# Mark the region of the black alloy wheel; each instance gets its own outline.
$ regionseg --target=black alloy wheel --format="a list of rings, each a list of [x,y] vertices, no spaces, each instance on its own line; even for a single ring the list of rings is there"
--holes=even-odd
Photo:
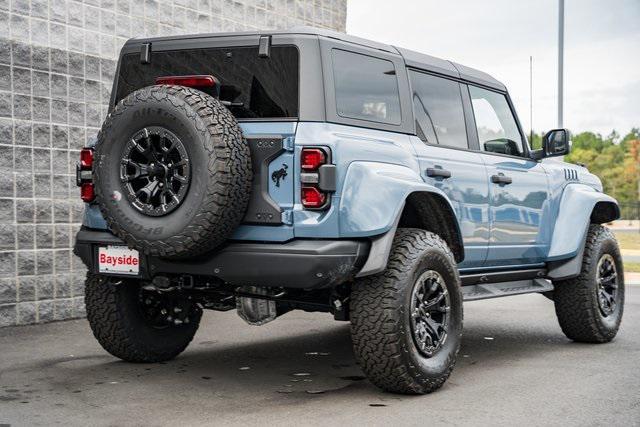
[[[190,324],[193,318],[199,318],[201,309],[188,297],[184,295],[180,295],[175,292],[165,292],[161,293],[154,290],[148,290],[141,286],[139,297],[139,307],[143,317],[149,326],[158,329],[173,327],[177,327]]]
[[[439,350],[446,340],[450,314],[450,297],[443,278],[437,271],[429,270],[420,275],[413,288],[411,301],[412,313],[411,327],[414,341],[420,353],[427,357],[431,357]]]
[[[597,266],[597,274],[596,279],[597,283],[598,303],[601,312],[604,317],[607,317],[615,313],[617,306],[618,276],[615,262],[611,254],[605,253],[599,260]]]
[[[190,179],[190,161],[185,147],[179,138],[169,130],[159,126],[148,126],[135,133],[124,148],[120,170],[120,176],[125,192],[125,196],[138,211],[150,216],[163,216],[177,208],[183,200],[188,190]]]

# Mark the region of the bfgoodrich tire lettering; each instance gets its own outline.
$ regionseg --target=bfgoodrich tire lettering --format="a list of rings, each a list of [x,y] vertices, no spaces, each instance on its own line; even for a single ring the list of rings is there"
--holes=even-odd
[[[462,300],[460,281],[452,252],[438,235],[418,229],[399,229],[395,236],[387,268],[383,273],[358,280],[353,286],[350,308],[352,340],[357,361],[371,382],[382,389],[393,392],[411,394],[431,393],[441,387],[449,376],[455,364],[461,341],[463,319]],[[429,271],[435,272],[444,279],[449,300],[449,310],[446,341],[428,358],[416,346],[411,323],[411,310],[412,292],[417,280]]]
[[[580,274],[576,278],[554,282],[554,300],[557,317],[562,330],[566,336],[574,341],[596,343],[610,342],[617,334],[623,316],[625,291],[623,266],[622,259],[615,236],[608,228],[597,224],[593,224],[589,227]],[[602,309],[598,300],[598,288],[599,274],[598,269],[602,259],[613,260],[615,271],[615,308],[610,314]]]
[[[200,91],[180,86],[151,86],[134,92],[119,102],[106,119],[98,136],[95,155],[94,178],[97,201],[110,229],[130,246],[146,254],[167,257],[181,257],[197,255],[210,250],[221,244],[241,222],[247,208],[252,177],[249,149],[233,116],[219,101]],[[123,181],[122,172],[123,153],[129,153],[132,137],[145,129],[164,129],[184,145],[182,154],[190,163],[188,181],[182,188],[187,189],[185,194],[181,195],[179,204],[170,208],[166,214],[146,211],[135,205]]]

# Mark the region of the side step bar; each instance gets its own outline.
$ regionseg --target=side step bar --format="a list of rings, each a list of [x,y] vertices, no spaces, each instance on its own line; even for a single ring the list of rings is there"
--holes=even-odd
[[[545,269],[525,269],[521,270],[497,271],[489,272],[485,272],[466,274],[461,274],[461,280],[462,286],[502,282],[517,281],[540,278],[545,277],[547,272]]]
[[[520,280],[504,282],[472,285],[462,286],[463,301],[470,301],[493,298],[515,295],[533,293],[540,293],[554,290],[553,284],[549,280],[538,278],[530,280]]]

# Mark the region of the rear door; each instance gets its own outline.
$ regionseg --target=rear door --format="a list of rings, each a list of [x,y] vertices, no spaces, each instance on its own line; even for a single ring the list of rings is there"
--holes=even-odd
[[[442,190],[452,202],[461,231],[465,249],[465,259],[459,266],[467,268],[479,267],[483,265],[488,251],[489,229],[489,206],[487,174],[484,164],[479,153],[470,149],[466,128],[465,115],[460,84],[456,81],[410,69],[409,74],[411,86],[417,136],[411,138],[419,159],[423,179],[428,183]]]
[[[470,101],[473,109],[481,156],[486,165],[490,191],[490,212],[491,226],[489,252],[487,259],[488,266],[542,263],[549,243],[549,231],[542,228],[543,217],[549,214],[549,190],[546,172],[541,164],[529,158],[527,145],[507,96],[503,93],[469,85]]]

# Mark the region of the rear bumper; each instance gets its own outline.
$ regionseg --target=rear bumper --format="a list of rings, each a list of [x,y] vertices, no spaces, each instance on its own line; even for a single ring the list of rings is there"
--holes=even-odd
[[[361,240],[324,240],[297,239],[284,243],[257,243],[231,242],[209,254],[191,259],[171,260],[141,255],[139,279],[149,280],[158,275],[170,274],[215,277],[233,285],[245,285],[294,288],[315,289],[339,284],[354,277],[364,264],[368,255],[370,242]],[[91,272],[97,273],[97,247],[108,245],[124,245],[123,241],[109,232],[94,230],[83,227],[77,234],[74,253],[80,257]]]

